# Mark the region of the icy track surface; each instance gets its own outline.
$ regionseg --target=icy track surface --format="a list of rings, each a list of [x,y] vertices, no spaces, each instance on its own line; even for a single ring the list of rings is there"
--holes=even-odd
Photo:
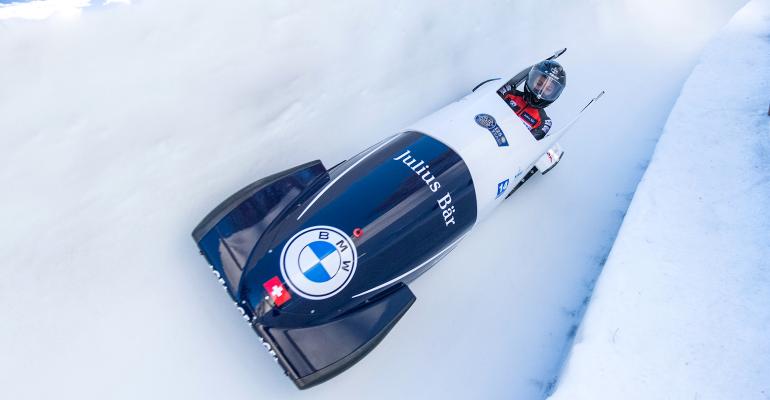
[[[0,217],[0,272],[0,397],[7,399],[417,399],[434,398],[541,399],[550,391],[589,294],[676,96],[706,41],[728,20],[744,1],[689,0],[674,2],[660,0],[365,2],[146,0],[122,7],[87,9],[78,17],[62,16],[42,21],[0,21]],[[189,234],[198,221],[229,194],[261,177],[319,157],[328,167],[463,95],[484,78],[510,75],[561,47],[570,48],[561,59],[570,78],[565,94],[550,111],[556,127],[600,89],[608,93],[565,139],[566,158],[549,175],[535,177],[472,233],[457,249],[412,286],[418,301],[378,348],[346,373],[307,392],[298,392],[264,350],[208,270]]]
[[[605,399],[721,399],[764,400],[770,398],[770,172],[770,118],[767,114],[770,86],[770,0],[754,0],[741,9],[707,49],[684,86],[629,209],[575,341],[565,373],[552,400]]]

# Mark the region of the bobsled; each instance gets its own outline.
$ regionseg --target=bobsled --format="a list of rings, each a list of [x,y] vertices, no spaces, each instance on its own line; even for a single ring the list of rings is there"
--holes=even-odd
[[[489,214],[534,173],[548,173],[564,155],[557,141],[575,119],[537,141],[500,96],[501,80],[488,80],[476,87],[469,95],[445,107],[329,169],[321,161],[312,161],[260,179],[229,197],[206,216],[191,234],[209,265],[265,347],[298,388],[303,389],[325,381],[350,367],[377,346],[416,300],[408,285],[453,250],[477,223]]]

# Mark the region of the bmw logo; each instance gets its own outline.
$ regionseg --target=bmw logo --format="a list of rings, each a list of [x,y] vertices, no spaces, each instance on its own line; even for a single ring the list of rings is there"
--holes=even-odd
[[[328,226],[314,226],[303,230],[294,235],[286,244],[282,251],[280,260],[281,272],[285,281],[292,290],[300,296],[312,300],[321,300],[332,296],[340,292],[351,280],[355,271],[357,259],[356,249],[350,238],[343,232],[336,228]]]

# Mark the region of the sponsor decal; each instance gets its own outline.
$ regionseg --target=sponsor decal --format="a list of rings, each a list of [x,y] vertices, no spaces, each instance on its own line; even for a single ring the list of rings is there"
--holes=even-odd
[[[355,246],[349,236],[337,228],[327,226],[313,226],[305,229],[297,233],[287,242],[282,251],[280,259],[280,264],[282,276],[293,293],[310,300],[319,300],[331,297],[340,292],[351,280],[355,272],[357,260],[357,254]]]
[[[398,161],[400,161],[411,169],[420,177],[427,186],[431,192],[435,193],[441,188],[441,184],[436,179],[429,170],[430,166],[422,160],[418,161],[408,148],[405,152],[392,159]],[[444,218],[445,226],[454,225],[455,223],[454,217],[455,207],[450,205],[452,201],[451,194],[448,192],[437,201],[439,207],[442,211],[442,217]]]
[[[497,184],[497,193],[496,198],[499,198],[507,189],[509,185],[510,180],[509,179],[505,179],[505,180]]]
[[[552,120],[548,119],[546,119],[543,123],[541,129],[545,135],[546,134],[547,134],[551,128],[552,126]]]
[[[414,171],[414,173],[421,177],[424,182],[433,193],[437,192],[441,185],[432,174],[429,170],[430,166],[422,160],[417,160],[408,148],[404,153],[392,159],[395,160],[400,161]]]
[[[500,147],[508,146],[508,142],[503,131],[492,116],[487,114],[479,114],[475,116],[475,120],[478,125],[485,128],[491,133],[497,144]]]
[[[515,173],[514,180],[518,178],[522,175],[523,171],[521,168],[520,168],[516,174]]]
[[[450,193],[447,193],[446,195],[437,201],[439,207],[442,211],[442,215],[444,219],[445,225],[446,226],[455,224],[454,215],[455,211],[455,207],[450,205],[452,203],[452,199]]]
[[[534,126],[537,122],[536,118],[526,112],[523,112],[520,116],[530,127]]]
[[[279,278],[275,276],[263,284],[263,286],[267,292],[269,297],[271,298],[276,306],[280,306],[287,301],[291,299],[291,296],[288,290],[284,287]]]

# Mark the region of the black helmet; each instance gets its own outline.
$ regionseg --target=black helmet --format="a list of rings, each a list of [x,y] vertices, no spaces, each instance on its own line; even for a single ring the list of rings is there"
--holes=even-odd
[[[530,106],[538,108],[545,108],[558,98],[566,85],[566,75],[564,69],[558,62],[551,60],[546,60],[532,66],[527,78],[524,89],[525,94],[524,97]]]

